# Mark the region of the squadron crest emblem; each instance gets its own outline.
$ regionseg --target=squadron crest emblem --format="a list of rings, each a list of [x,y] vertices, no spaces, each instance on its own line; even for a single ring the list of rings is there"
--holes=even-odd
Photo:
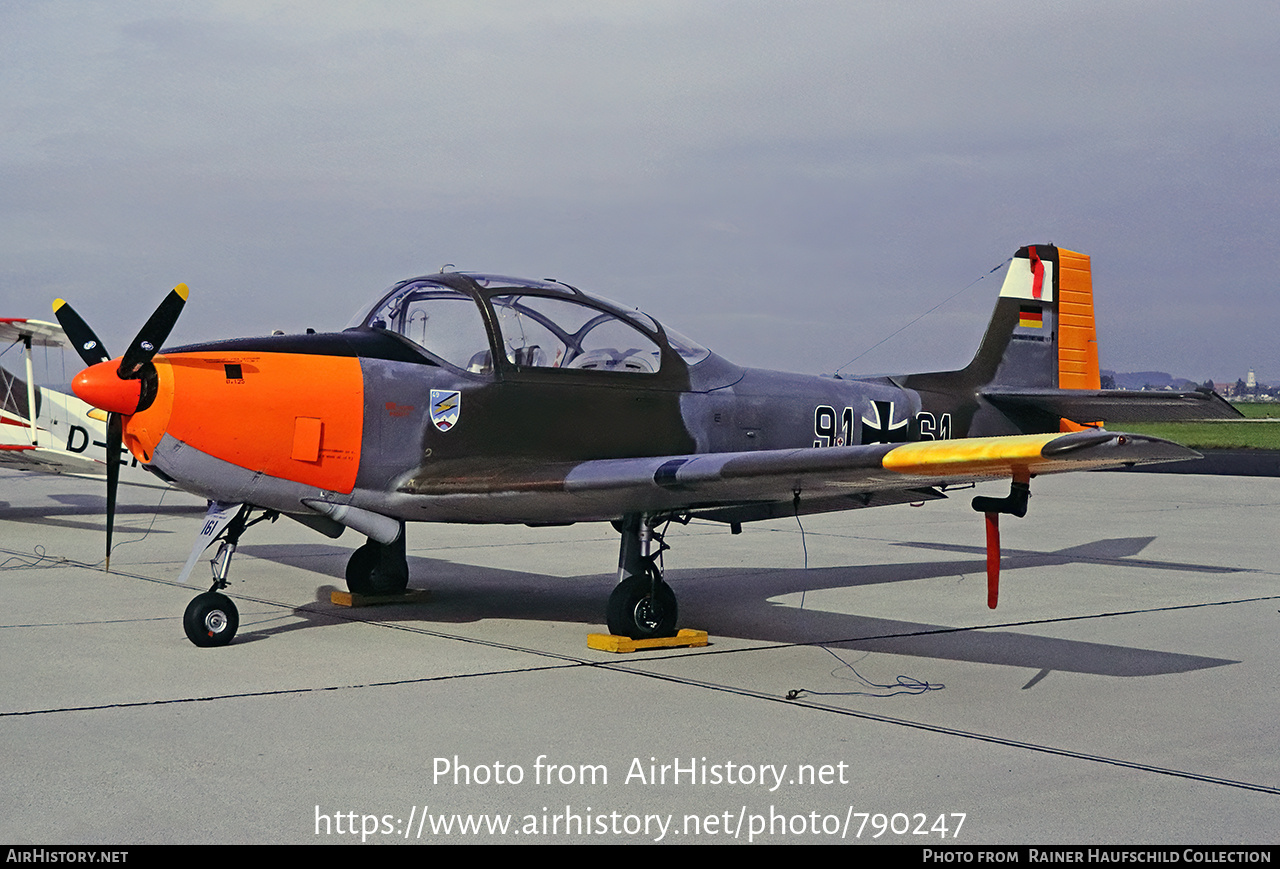
[[[443,390],[432,389],[430,393],[431,409],[430,415],[433,425],[442,432],[452,429],[457,423],[460,413],[460,403],[461,397],[459,391]]]

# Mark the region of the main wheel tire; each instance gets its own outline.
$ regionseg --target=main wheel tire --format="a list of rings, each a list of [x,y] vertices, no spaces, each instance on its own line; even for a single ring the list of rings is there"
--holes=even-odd
[[[345,576],[349,591],[354,594],[360,594],[369,595],[374,593],[373,574],[380,561],[379,545],[374,541],[369,541],[357,548],[350,557],[346,567]]]
[[[407,587],[409,577],[407,563],[401,559],[392,572],[385,572],[382,553],[383,545],[371,540],[360,546],[354,551],[347,564],[345,575],[349,591],[354,594],[371,595],[389,595],[402,593]]]
[[[678,613],[676,597],[670,586],[661,579],[649,575],[629,576],[618,584],[610,595],[607,608],[607,623],[611,633],[639,640],[674,636]]]
[[[184,630],[189,640],[198,647],[214,647],[227,645],[234,637],[237,631],[239,622],[238,610],[231,599],[217,592],[209,591],[195,597],[189,604],[184,614]]]

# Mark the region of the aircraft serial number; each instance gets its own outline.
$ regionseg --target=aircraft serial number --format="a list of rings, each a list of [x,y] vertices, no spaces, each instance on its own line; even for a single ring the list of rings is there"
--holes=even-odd
[[[906,419],[897,422],[893,421],[894,402],[873,402],[873,418],[863,417],[862,443],[891,443],[912,440],[944,440],[952,438],[952,421],[950,413],[936,414],[923,410],[914,415],[914,426]],[[834,406],[818,405],[814,413],[814,447],[842,446],[856,444],[854,408],[846,406],[838,414]]]

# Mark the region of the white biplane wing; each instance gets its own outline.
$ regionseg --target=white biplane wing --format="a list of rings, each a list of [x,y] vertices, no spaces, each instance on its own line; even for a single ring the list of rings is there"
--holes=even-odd
[[[49,473],[101,477],[106,473],[105,452],[106,415],[72,395],[36,385],[33,368],[33,347],[63,347],[68,339],[59,324],[36,320],[0,317],[0,347],[22,347],[22,376],[0,367],[0,467]]]

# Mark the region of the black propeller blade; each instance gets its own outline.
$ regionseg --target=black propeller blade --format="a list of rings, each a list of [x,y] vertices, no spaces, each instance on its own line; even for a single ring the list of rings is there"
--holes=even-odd
[[[165,297],[139,332],[123,356],[119,370],[120,377],[124,379],[136,379],[140,374],[144,366],[152,359],[168,336],[185,304],[189,291],[185,284],[179,284]]]
[[[85,363],[90,366],[111,359],[109,353],[93,331],[64,299],[56,299],[53,305],[55,315],[72,345]]]
[[[146,368],[170,333],[188,297],[188,287],[180,283],[166,296],[141,329],[123,357],[116,373],[123,380],[136,380],[142,378]],[[105,570],[109,570],[121,456],[123,449],[123,417],[120,412],[110,411],[107,420],[106,455],[107,468],[106,541]],[[73,345],[86,365],[91,366],[110,360],[110,356],[94,332],[66,301],[58,298],[53,305],[55,315]]]
[[[107,429],[107,444],[106,448],[107,464],[106,542],[104,571],[109,572],[115,511],[117,496],[122,445],[123,423],[121,415],[113,412],[108,414]]]

